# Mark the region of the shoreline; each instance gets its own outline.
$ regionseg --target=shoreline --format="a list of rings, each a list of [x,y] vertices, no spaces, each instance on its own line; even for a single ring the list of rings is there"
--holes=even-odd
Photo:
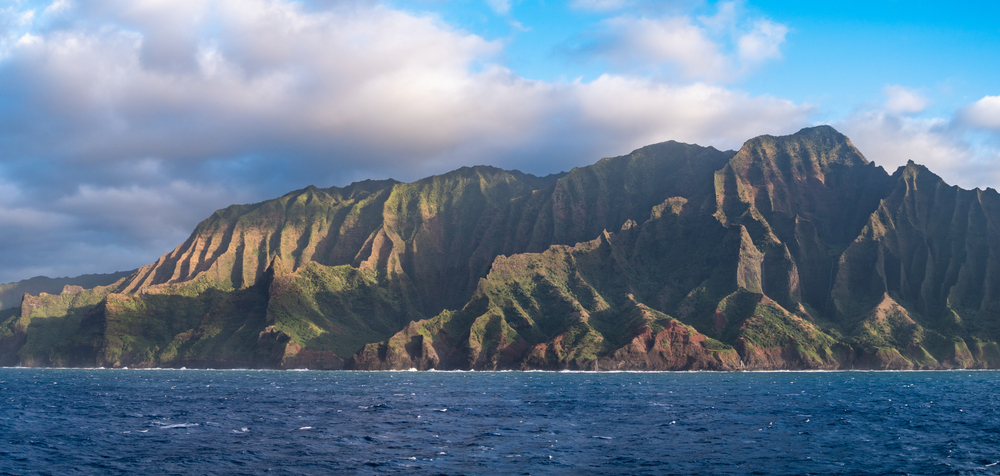
[[[508,373],[575,374],[617,374],[621,373],[644,374],[744,374],[779,373],[868,373],[895,372],[899,373],[950,372],[1000,372],[1000,369],[988,368],[918,369],[787,369],[726,371],[714,370],[560,370],[543,370],[539,369],[523,370],[439,370],[435,369],[421,370],[414,369],[396,370],[365,370],[343,369],[338,370],[316,369],[275,369],[253,368],[190,368],[154,367],[134,368],[124,367],[116,368],[94,367],[4,367],[0,366],[0,370],[81,370],[104,371],[207,371],[230,372],[322,372],[367,373],[375,374],[380,373],[476,373],[481,374]]]

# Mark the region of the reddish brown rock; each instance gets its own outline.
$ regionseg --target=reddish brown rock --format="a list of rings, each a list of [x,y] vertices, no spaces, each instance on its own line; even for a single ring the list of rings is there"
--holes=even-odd
[[[600,370],[652,370],[659,371],[682,370],[737,370],[741,367],[739,357],[733,348],[711,349],[706,347],[706,337],[675,320],[671,320],[664,326],[664,330],[654,335],[652,330],[648,325],[625,346],[616,350],[600,360],[598,366]]]

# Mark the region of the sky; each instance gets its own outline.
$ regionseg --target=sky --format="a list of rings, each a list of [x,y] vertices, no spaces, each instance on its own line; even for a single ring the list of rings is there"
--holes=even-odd
[[[561,172],[668,139],[732,150],[757,135],[787,135],[805,127],[828,123],[847,135],[864,155],[890,172],[910,160],[927,166],[949,183],[966,188],[1000,187],[1000,6],[1000,2],[839,1],[433,0],[0,0],[0,284],[39,275],[54,277],[129,270],[152,262],[184,241],[199,222],[229,204],[258,202],[309,186],[341,186],[367,178],[411,181],[464,166],[484,164],[541,175]]]

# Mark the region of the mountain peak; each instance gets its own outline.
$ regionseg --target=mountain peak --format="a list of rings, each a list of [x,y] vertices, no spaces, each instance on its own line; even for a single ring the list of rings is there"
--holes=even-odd
[[[576,369],[627,370],[736,369],[929,368],[1000,367],[1000,263],[1000,196],[946,186],[923,166],[910,162],[892,176],[868,161],[834,128],[823,124],[783,136],[761,136],[747,141],[738,152],[667,141],[546,178],[487,166],[466,167],[406,184],[384,179],[322,189],[311,186],[265,202],[228,207],[202,222],[186,243],[120,282],[85,289],[85,283],[51,282],[35,296],[23,295],[19,311],[0,309],[0,365],[75,366],[407,369]]]
[[[836,164],[851,166],[868,164],[867,159],[856,149],[847,137],[829,125],[822,125],[803,129],[794,134],[785,136],[762,135],[745,142],[733,161],[746,167],[755,162],[767,162],[771,167],[775,167],[785,174],[792,174],[819,178],[828,171],[831,165]]]
[[[842,138],[847,141],[847,137],[845,136],[830,125],[823,124],[818,126],[806,127],[801,129],[793,135],[796,136],[800,135],[807,136],[826,136]]]
[[[922,182],[930,184],[932,183],[936,184],[939,182],[944,183],[943,179],[923,165],[916,163],[911,159],[904,165],[899,167],[893,174],[893,178],[897,180],[901,178],[908,183]]]

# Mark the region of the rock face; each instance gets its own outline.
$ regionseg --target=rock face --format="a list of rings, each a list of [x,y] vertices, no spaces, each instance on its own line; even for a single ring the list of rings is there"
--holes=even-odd
[[[948,186],[924,168],[911,163],[891,175],[867,161],[843,135],[823,125],[783,137],[762,136],[748,141],[738,153],[667,141],[559,175],[540,177],[488,167],[468,167],[411,183],[365,181],[342,188],[307,188],[274,200],[222,209],[200,224],[186,242],[158,260],[107,286],[68,286],[59,294],[25,294],[19,308],[0,311],[0,365],[422,369],[744,370],[869,368],[914,369],[1000,367],[1000,198],[992,189],[968,191]]]

